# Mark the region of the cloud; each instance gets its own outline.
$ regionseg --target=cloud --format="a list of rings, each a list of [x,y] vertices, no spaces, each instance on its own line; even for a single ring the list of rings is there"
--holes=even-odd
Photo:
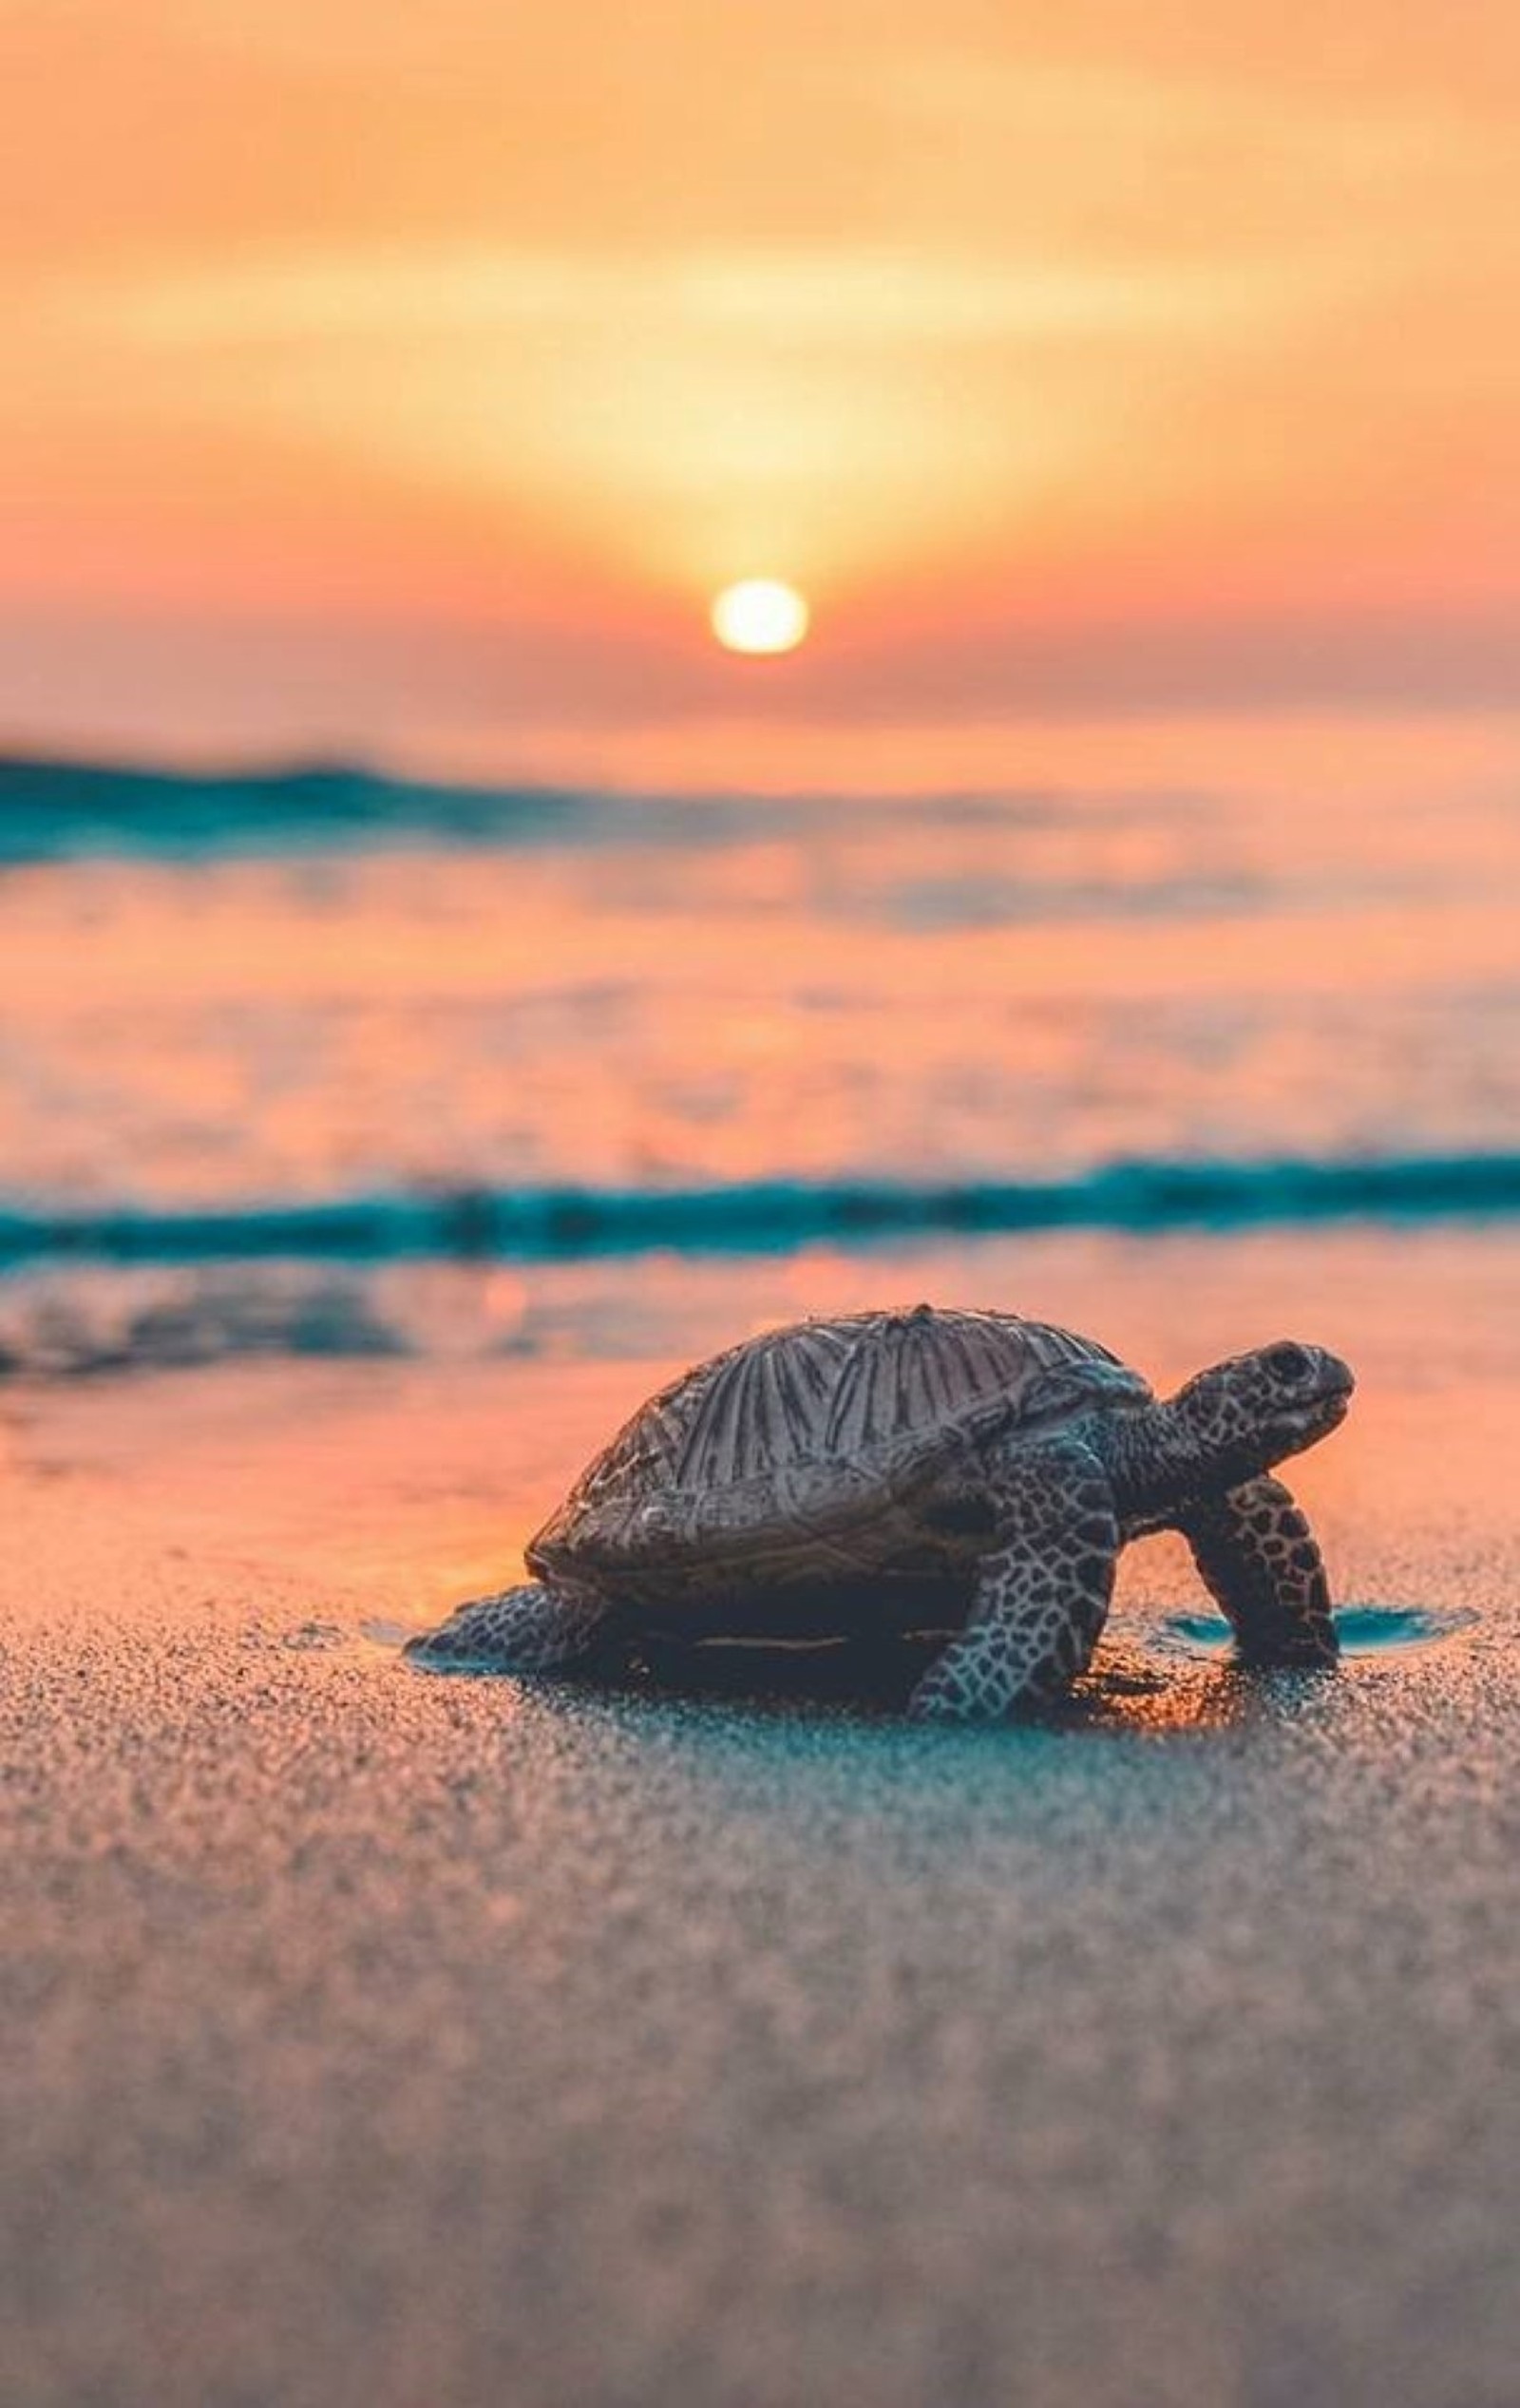
[[[464,621],[497,603],[565,635],[518,639],[510,659],[586,721],[621,710],[626,672],[654,710],[700,711],[710,668],[639,645],[699,619],[712,586],[762,570],[814,590],[821,625],[880,630],[850,657],[822,643],[789,688],[826,710],[1146,710],[1171,699],[1428,696],[1475,708],[1500,682],[1520,532],[1520,181],[1513,97],[1520,14],[1461,0],[1442,13],[1371,0],[1200,9],[1194,0],[1063,0],[1060,9],[971,0],[770,0],[763,10],[688,0],[541,9],[480,0],[5,0],[12,123],[0,162],[0,242],[13,270],[0,399],[0,586],[13,597],[74,594],[83,631],[106,594],[242,628],[255,604],[286,612],[296,663],[323,641],[321,599],[360,597],[414,633],[430,679]],[[179,648],[184,704],[237,690],[274,712],[285,687],[248,659]],[[354,636],[352,691],[390,712],[408,678]],[[81,695],[124,647],[100,626],[67,655]],[[489,629],[468,673],[491,687]]]
[[[816,248],[790,254],[700,249],[628,261],[465,242],[451,245],[302,250],[192,270],[170,269],[76,283],[69,315],[146,341],[187,345],[441,335],[532,326],[599,332],[625,326],[656,336],[755,334],[773,341],[818,342],[830,349],[855,344],[1002,341],[1205,325],[1296,304],[1301,290],[1264,269],[1248,277],[1190,264],[1144,272],[1062,264],[1051,258],[980,259],[912,250]]]

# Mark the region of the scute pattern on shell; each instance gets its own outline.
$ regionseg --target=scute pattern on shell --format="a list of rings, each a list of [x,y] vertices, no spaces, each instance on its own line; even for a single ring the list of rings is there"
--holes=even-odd
[[[1034,1405],[1044,1375],[1117,1359],[1069,1333],[986,1313],[932,1311],[923,1307],[899,1314],[877,1313],[793,1325],[762,1335],[719,1358],[697,1396],[670,1400],[686,1429],[674,1472],[682,1489],[737,1484],[787,1466],[839,1457],[858,1461],[892,1438],[941,1429],[985,1400],[1002,1396],[1017,1409]]]
[[[772,1483],[784,1492],[790,1471],[836,1466],[845,1491],[876,1461],[901,1466],[921,1449],[929,1455],[940,1433],[993,1405],[1017,1425],[1039,1424],[1092,1403],[1145,1401],[1149,1386],[1106,1348],[1067,1331],[991,1312],[919,1308],[796,1323],[756,1336],[679,1377],[644,1404],[583,1476],[534,1544],[534,1554],[575,1546],[600,1525],[609,1538],[634,1505],[659,1499],[679,1526],[682,1502],[743,1489],[755,1499]]]

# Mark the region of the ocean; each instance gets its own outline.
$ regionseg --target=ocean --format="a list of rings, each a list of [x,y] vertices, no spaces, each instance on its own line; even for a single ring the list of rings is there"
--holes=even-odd
[[[1037,1313],[1015,1241],[1063,1230],[1106,1233],[1146,1261],[1186,1234],[1492,1221],[1520,1214],[1520,806],[1502,790],[1297,792],[1147,787],[785,799],[451,787],[321,766],[199,774],[12,759],[0,768],[0,1377],[46,1378],[261,1355],[674,1354],[792,1313],[896,1293],[926,1259],[963,1294]]]

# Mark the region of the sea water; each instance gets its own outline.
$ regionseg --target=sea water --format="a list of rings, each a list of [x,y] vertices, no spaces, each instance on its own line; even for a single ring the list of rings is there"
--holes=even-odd
[[[454,788],[327,769],[200,776],[13,762],[0,770],[0,1373],[23,1377],[247,1353],[680,1352],[792,1310],[896,1290],[904,1246],[978,1293],[978,1248],[997,1241],[998,1294],[984,1300],[1043,1310],[1017,1279],[1019,1232],[1112,1230],[1179,1277],[1179,1233],[1520,1215],[1520,811],[1506,791],[1291,792],[1143,786],[783,800]]]

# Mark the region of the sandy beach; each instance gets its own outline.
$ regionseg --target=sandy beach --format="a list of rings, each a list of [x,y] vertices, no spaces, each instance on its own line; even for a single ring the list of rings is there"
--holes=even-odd
[[[1192,1251],[1061,1239],[853,1265],[884,1294],[1019,1284],[1168,1373],[1189,1368],[1235,1307],[1343,1344],[1363,1378],[1348,1428],[1299,1468],[1359,1646],[1335,1677],[1249,1678],[1228,1668],[1173,1542],[1130,1550],[1110,1645],[1074,1710],[1046,1727],[986,1735],[915,1732],[882,1712],[430,1678],[402,1665],[395,1642],[510,1562],[567,1472],[663,1366],[652,1361],[291,1362],[10,1388],[4,1403],[0,1848],[7,1942],[0,1980],[0,2305],[6,2408],[396,2408],[495,2399],[515,2408],[966,2403],[1508,2408],[1520,2333],[1512,2242],[1520,2193],[1516,1740],[1520,1734],[1520,1568],[1510,1452],[1520,1384],[1520,1245],[1501,1227],[1214,1241]]]

